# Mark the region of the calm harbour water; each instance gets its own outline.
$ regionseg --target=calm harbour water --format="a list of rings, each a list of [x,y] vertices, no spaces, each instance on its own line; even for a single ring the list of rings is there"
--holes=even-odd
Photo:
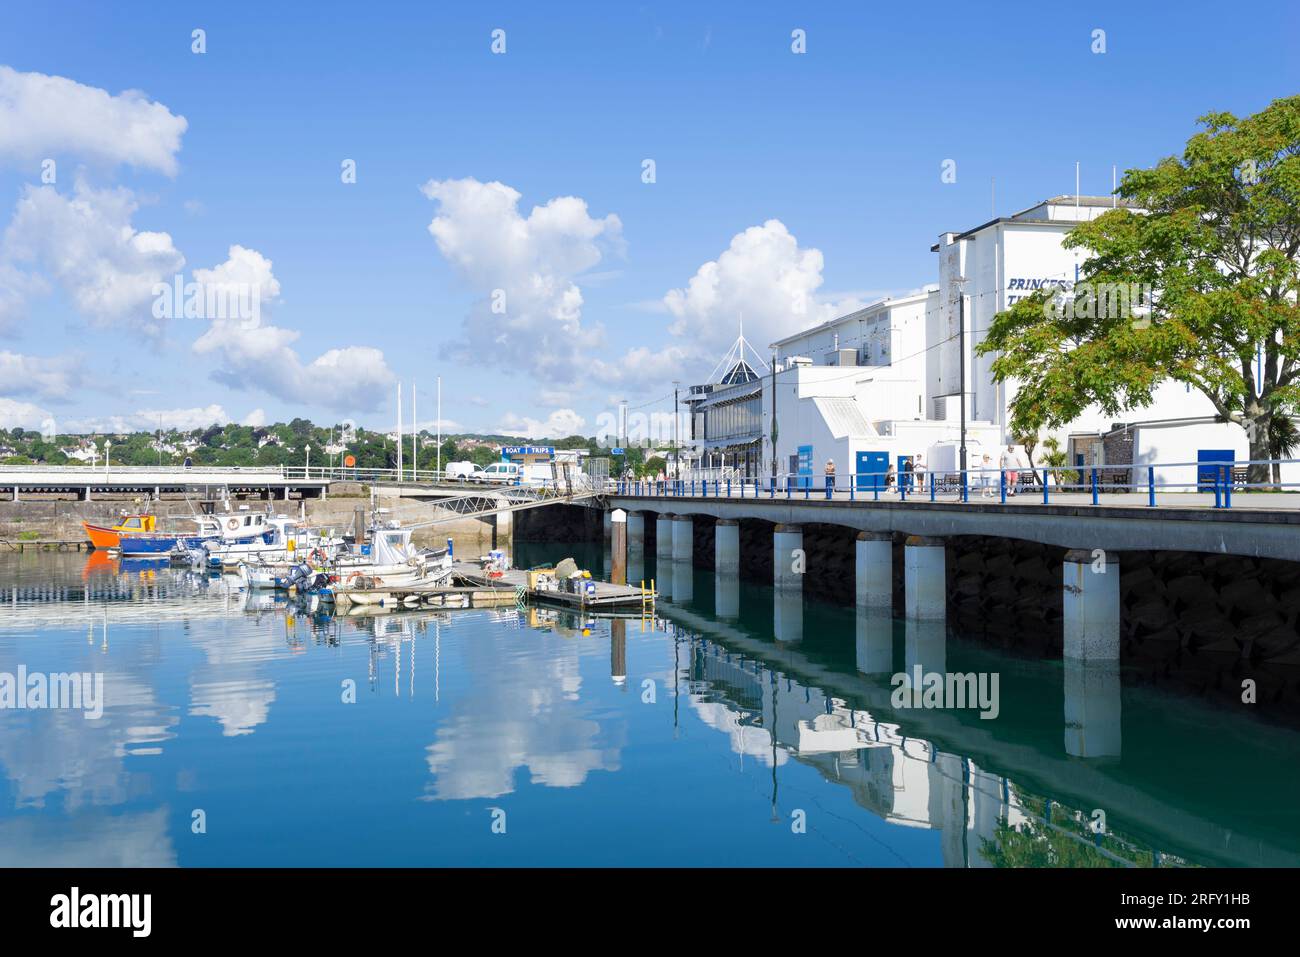
[[[943,634],[810,602],[775,601],[770,587],[722,584],[704,570],[633,568],[669,592],[651,620],[587,620],[538,609],[456,610],[334,617],[268,593],[245,594],[221,578],[79,554],[0,555],[0,673],[103,672],[106,707],[97,721],[75,710],[0,710],[0,865],[213,865],[516,865],[1157,866],[1300,864],[1300,734],[1145,690],[1079,681],[1058,662],[1022,661]],[[946,670],[998,674],[998,718],[983,721],[976,710],[891,708],[890,672],[938,655]],[[524,566],[573,554],[597,570],[603,558],[592,546],[521,546],[515,563]]]

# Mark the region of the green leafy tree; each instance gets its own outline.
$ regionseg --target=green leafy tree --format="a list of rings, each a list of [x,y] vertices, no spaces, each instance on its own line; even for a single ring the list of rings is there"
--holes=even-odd
[[[991,369],[997,381],[1015,380],[1020,386],[1011,406],[1013,430],[1023,432],[1064,426],[1095,402],[1109,415],[1151,404],[1156,386],[1170,379],[1190,385],[1210,399],[1221,421],[1239,423],[1247,433],[1251,460],[1269,459],[1273,419],[1300,413],[1300,261],[1300,96],[1277,100],[1261,112],[1243,119],[1219,111],[1200,117],[1204,129],[1188,141],[1181,157],[1167,157],[1149,169],[1127,170],[1117,193],[1136,208],[1116,208],[1071,230],[1064,245],[1088,251],[1072,308],[1055,308],[1049,292],[1036,293],[995,316],[978,354],[997,354]],[[1124,290],[1151,289],[1149,311],[1127,308]],[[1250,466],[1250,483],[1267,483],[1267,465]]]

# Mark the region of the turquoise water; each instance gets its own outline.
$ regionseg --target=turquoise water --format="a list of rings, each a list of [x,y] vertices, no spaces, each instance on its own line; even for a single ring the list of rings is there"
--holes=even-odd
[[[270,595],[242,593],[222,579],[74,554],[0,556],[0,673],[102,672],[105,707],[94,721],[76,709],[0,709],[0,865],[530,865],[1159,866],[1300,864],[1300,734],[1065,669],[1058,663],[1013,659],[936,631],[774,595],[770,588],[722,582],[703,570],[632,568],[669,592],[651,618],[582,620],[537,609],[428,611],[336,617]],[[893,708],[890,673],[918,662],[930,669],[999,675],[999,715],[983,720],[975,709]],[[572,555],[597,568],[602,556],[583,546],[520,548],[519,565]]]

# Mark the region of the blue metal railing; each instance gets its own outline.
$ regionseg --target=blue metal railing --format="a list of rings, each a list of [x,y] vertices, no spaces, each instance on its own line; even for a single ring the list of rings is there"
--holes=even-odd
[[[999,505],[1037,487],[1045,506],[1055,499],[1077,505],[1080,499],[1097,507],[1103,504],[1103,494],[1122,493],[1138,496],[1145,491],[1145,507],[1158,507],[1158,495],[1178,495],[1178,505],[1195,503],[1194,493],[1207,493],[1208,508],[1232,509],[1234,492],[1254,493],[1252,500],[1272,493],[1300,490],[1300,458],[1203,462],[1140,463],[1090,466],[1035,466],[1023,469],[971,468],[937,474],[930,472],[904,472],[901,483],[894,472],[869,472],[844,475],[781,474],[760,478],[709,479],[697,480],[611,480],[610,487],[619,494],[640,497],[760,498],[765,488],[770,500],[783,492],[786,500],[802,489],[802,498],[811,502],[814,483],[819,487],[818,500],[858,502],[858,492],[871,492],[870,502],[879,502],[882,496],[896,495],[900,503],[928,488],[930,502],[969,502],[973,490],[981,500],[997,496]],[[1250,466],[1264,466],[1271,480],[1257,483],[1248,480]],[[1300,503],[1279,499],[1277,506],[1300,508]],[[1281,481],[1271,482],[1274,466],[1279,467]]]

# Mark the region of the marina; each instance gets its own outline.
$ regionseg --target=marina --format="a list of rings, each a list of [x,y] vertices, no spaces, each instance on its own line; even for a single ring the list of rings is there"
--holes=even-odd
[[[7,587],[0,589],[0,660],[23,660],[32,672],[71,668],[104,674],[104,717],[71,722],[54,710],[12,710],[0,719],[0,748],[9,790],[0,814],[0,859],[9,866],[35,856],[87,865],[372,864],[524,863],[541,846],[557,863],[672,865],[693,848],[714,859],[755,865],[991,867],[1078,864],[1106,867],[1295,866],[1300,860],[1300,819],[1288,797],[1300,785],[1294,733],[1210,709],[1202,702],[1130,687],[1086,691],[1092,738],[1101,733],[1118,751],[1103,763],[1076,756],[1067,727],[1078,690],[1051,664],[1005,655],[955,633],[948,637],[946,672],[1001,673],[1001,715],[985,722],[974,711],[894,708],[888,676],[917,660],[934,668],[934,637],[903,620],[803,600],[798,641],[772,639],[772,614],[786,600],[772,588],[648,557],[644,571],[673,585],[651,615],[610,616],[547,605],[413,609],[355,606],[345,614],[285,593],[241,590],[233,577],[120,559],[88,568],[86,554],[0,554]],[[519,564],[553,567],[570,554],[603,579],[611,566],[597,544],[519,545]],[[528,841],[499,841],[491,833],[492,808],[503,808]],[[204,808],[220,842],[191,832],[193,807]],[[1106,808],[1109,828],[1100,842],[1087,825],[1094,808]],[[116,840],[103,843],[88,836],[111,813]],[[801,811],[809,823],[806,837],[793,835],[788,822]],[[317,841],[322,826],[333,827],[337,841]],[[62,759],[53,775],[38,752]],[[17,745],[42,741],[42,753]]]

